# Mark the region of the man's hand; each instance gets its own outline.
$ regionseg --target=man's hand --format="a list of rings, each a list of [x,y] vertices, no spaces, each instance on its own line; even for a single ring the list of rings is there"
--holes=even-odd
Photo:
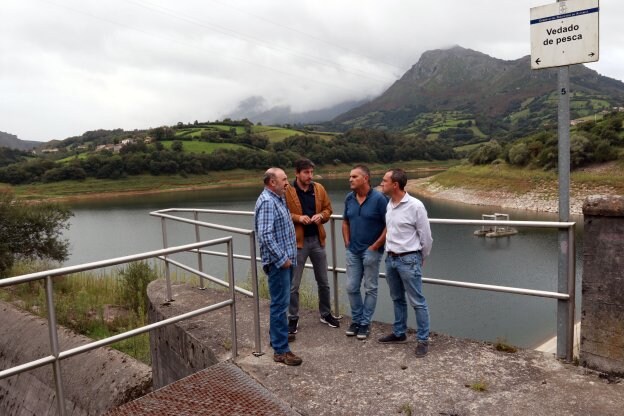
[[[299,217],[300,222],[305,225],[311,224],[312,220],[309,216],[305,215],[303,215]]]
[[[292,264],[289,258],[281,267],[283,269],[287,269],[291,267],[292,265]]]
[[[316,214],[311,218],[311,222],[312,222],[316,224],[321,224],[323,217],[321,214]]]

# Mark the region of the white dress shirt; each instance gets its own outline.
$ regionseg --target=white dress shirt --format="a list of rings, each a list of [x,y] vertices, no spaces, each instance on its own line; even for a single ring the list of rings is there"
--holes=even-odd
[[[386,251],[394,252],[398,254],[415,251],[422,251],[423,258],[427,257],[430,253],[433,241],[429,222],[426,209],[422,202],[406,193],[397,206],[391,199],[388,204],[386,214],[386,226],[387,232],[385,246]]]

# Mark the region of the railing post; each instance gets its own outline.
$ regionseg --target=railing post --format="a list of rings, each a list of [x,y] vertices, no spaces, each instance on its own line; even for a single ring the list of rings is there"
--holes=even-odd
[[[237,337],[236,314],[236,298],[235,285],[234,268],[233,245],[233,240],[231,239],[227,242],[228,266],[228,273],[230,280],[230,294],[232,302],[230,310],[231,312],[231,330],[232,352],[232,359],[234,360],[238,355]]]
[[[48,313],[48,320],[51,354],[55,357],[55,361],[52,363],[55,383],[57,406],[59,415],[64,416],[66,415],[64,392],[63,391],[61,368],[59,356],[60,352],[57,330],[57,324],[53,299],[53,286],[51,276],[46,276],[46,301]]]
[[[339,307],[339,297],[338,282],[337,259],[337,247],[336,242],[335,219],[330,217],[330,229],[331,239],[332,270],[333,280],[334,302],[334,314],[338,319],[342,318]]]
[[[165,263],[166,290],[166,301],[172,301],[172,291],[170,277],[170,268],[169,263],[167,260],[167,255],[163,256]],[[162,234],[163,240],[163,248],[168,248],[167,237],[165,218],[161,217]]]
[[[255,348],[254,355],[259,356],[263,355],[261,342],[260,325],[260,299],[257,266],[256,250],[255,235],[255,231],[251,231],[249,239],[250,243],[251,276],[252,291],[254,295],[254,324]]]
[[[198,250],[198,270],[203,273],[203,262],[202,255],[200,250]],[[199,226],[200,225],[196,224],[195,225],[196,242],[200,242],[200,231]],[[200,283],[200,290],[204,290],[205,288],[204,284],[204,280],[200,275],[199,279]],[[194,220],[198,222],[198,211],[194,211]]]

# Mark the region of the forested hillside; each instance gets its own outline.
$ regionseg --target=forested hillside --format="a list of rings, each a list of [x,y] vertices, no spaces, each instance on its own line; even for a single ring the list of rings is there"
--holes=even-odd
[[[397,162],[411,160],[446,160],[456,157],[453,148],[439,142],[374,130],[362,129],[352,130],[340,135],[319,132],[299,131],[282,127],[256,126],[246,120],[240,121],[228,120],[220,123],[196,123],[189,125],[179,123],[175,126],[158,128],[146,131],[100,130],[91,132],[59,142],[38,157],[13,163],[0,169],[0,181],[14,185],[38,182],[54,182],[66,180],[82,180],[87,178],[118,179],[140,174],[163,175],[189,175],[236,169],[265,169],[270,166],[290,167],[295,160],[301,157],[308,157],[320,165],[347,163]]]

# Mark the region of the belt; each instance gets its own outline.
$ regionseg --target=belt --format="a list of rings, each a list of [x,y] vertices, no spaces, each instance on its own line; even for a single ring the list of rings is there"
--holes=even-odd
[[[420,250],[416,251],[412,251],[401,253],[397,253],[390,251],[387,252],[387,255],[391,257],[402,257],[407,255],[414,254],[420,252]]]

